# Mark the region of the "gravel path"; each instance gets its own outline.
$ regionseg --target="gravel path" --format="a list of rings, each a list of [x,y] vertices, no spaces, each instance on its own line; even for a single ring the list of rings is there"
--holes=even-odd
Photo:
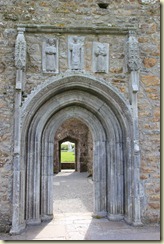
[[[93,210],[93,183],[91,178],[89,177],[88,179],[88,173],[79,173],[72,170],[63,170],[58,174],[54,176],[54,192],[53,190],[54,196],[54,204],[53,202],[54,210],[54,216],[55,214],[64,213],[81,213],[92,212]]]

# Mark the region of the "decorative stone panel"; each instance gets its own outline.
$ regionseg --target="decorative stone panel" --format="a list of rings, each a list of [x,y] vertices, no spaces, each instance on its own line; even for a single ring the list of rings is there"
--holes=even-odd
[[[127,45],[126,49],[127,47],[127,66],[130,72],[131,71],[136,71],[140,69],[140,64],[139,51],[138,42],[135,36],[133,31],[130,31],[129,33],[129,37],[126,44]]]
[[[70,70],[79,71],[84,69],[84,37],[73,36],[69,36],[68,39],[68,62],[69,68]]]
[[[21,69],[25,68],[26,62],[26,42],[24,36],[24,34],[25,28],[18,28],[18,35],[16,40],[15,49],[15,65],[17,69]]]
[[[93,72],[102,73],[108,73],[109,67],[109,44],[107,43],[93,42],[93,51],[92,58],[93,68]]]
[[[42,68],[44,73],[53,73],[55,74],[59,72],[58,63],[58,40],[55,38],[46,38],[48,39],[44,40],[42,50]]]

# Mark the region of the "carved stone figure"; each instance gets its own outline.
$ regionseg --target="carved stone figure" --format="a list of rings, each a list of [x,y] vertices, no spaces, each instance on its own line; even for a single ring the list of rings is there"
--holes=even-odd
[[[129,37],[127,41],[127,66],[130,71],[135,71],[139,70],[140,66],[139,50],[138,43],[138,42],[135,36],[134,37],[134,33],[132,30],[129,34]]]
[[[69,69],[74,70],[82,70],[84,65],[84,49],[83,45],[84,39],[83,37],[79,37],[75,36],[73,37],[69,37],[68,42],[68,57]]]
[[[58,43],[56,39],[52,38],[48,39],[43,43],[42,63],[43,67],[43,72],[48,73],[58,73]]]
[[[101,72],[106,73],[108,72],[109,64],[109,44],[105,43],[94,42],[93,45],[93,71],[96,72]]]
[[[19,28],[18,31],[18,33],[15,46],[15,65],[17,69],[21,69],[21,70],[25,67],[26,63],[26,42],[24,36],[24,30],[26,29],[22,28]]]

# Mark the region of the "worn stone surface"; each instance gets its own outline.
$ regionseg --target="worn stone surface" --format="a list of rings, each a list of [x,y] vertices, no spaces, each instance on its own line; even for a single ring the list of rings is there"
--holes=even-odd
[[[141,213],[142,221],[148,223],[157,223],[160,219],[159,197],[160,177],[160,87],[160,12],[160,5],[158,0],[141,1],[135,0],[129,2],[125,0],[111,2],[106,9],[101,9],[97,4],[97,0],[81,1],[72,0],[68,3],[64,1],[11,1],[8,0],[0,2],[0,101],[0,181],[1,188],[0,197],[0,231],[9,231],[12,218],[12,195],[13,163],[13,148],[14,144],[13,139],[14,96],[15,92],[16,72],[14,57],[15,49],[15,42],[17,33],[16,26],[17,23],[54,25],[59,28],[72,26],[97,27],[127,27],[131,25],[135,25],[139,45],[139,49],[141,61],[140,78],[140,86],[138,94],[138,104],[139,138],[141,154],[141,183],[143,190],[143,194],[141,198]],[[93,34],[85,34],[84,51],[85,60],[84,65],[84,69],[86,73],[93,74],[92,67],[92,42],[108,43],[110,51],[110,66],[109,73],[95,73],[94,76],[98,78],[102,78],[108,83],[112,85],[129,101],[129,74],[126,70],[124,45],[127,39],[126,35],[103,34],[99,35]],[[25,83],[23,99],[35,89],[37,85],[41,84],[53,74],[42,74],[42,48],[43,38],[59,38],[59,55],[60,53],[59,67],[60,73],[65,73],[68,69],[68,34],[36,33],[26,32],[25,37],[27,44],[27,59]]]
[[[93,183],[92,179],[87,177],[88,173],[78,173],[71,170],[66,170],[54,176],[53,181],[54,192],[55,192],[57,196],[56,198],[54,194],[54,201],[53,206],[54,216],[53,220],[46,222],[41,223],[39,226],[28,226],[24,232],[19,235],[14,235],[12,236],[8,234],[0,233],[0,239],[3,240],[17,241],[20,240],[35,240],[39,241],[46,240],[61,240],[65,241],[78,240],[97,240],[101,241],[106,240],[110,241],[117,240],[130,240],[128,241],[145,240],[154,241],[160,240],[160,230],[159,226],[143,226],[138,228],[128,225],[123,221],[110,221],[106,218],[93,218],[92,215],[93,202],[92,201],[93,187]]]

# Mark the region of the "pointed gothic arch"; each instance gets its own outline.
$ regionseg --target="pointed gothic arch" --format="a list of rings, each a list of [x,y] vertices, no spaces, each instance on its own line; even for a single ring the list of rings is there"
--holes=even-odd
[[[76,118],[84,122],[89,128],[92,134],[93,142],[93,174],[94,196],[94,215],[105,216],[113,220],[125,219],[129,224],[140,224],[139,189],[139,182],[135,181],[135,170],[138,169],[134,162],[135,157],[133,127],[133,118],[129,104],[117,90],[104,81],[91,76],[79,74],[68,74],[49,78],[29,95],[23,105],[21,111],[21,125],[20,146],[21,150],[17,157],[17,169],[15,169],[14,188],[15,193],[13,207],[13,212],[12,233],[18,233],[25,227],[26,223],[31,224],[37,224],[46,219],[51,219],[53,214],[52,203],[53,161],[54,139],[55,132],[63,122],[70,118]]]

